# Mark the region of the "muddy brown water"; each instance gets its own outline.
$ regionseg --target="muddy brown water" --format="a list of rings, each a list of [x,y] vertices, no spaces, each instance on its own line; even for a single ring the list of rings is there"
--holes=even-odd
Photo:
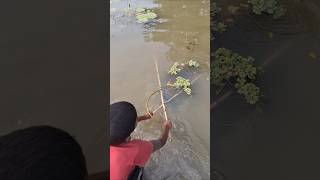
[[[145,168],[145,178],[158,180],[165,179],[210,179],[210,167],[209,158],[210,146],[209,85],[209,60],[210,56],[209,1],[192,1],[184,0],[180,1],[162,0],[148,1],[144,0],[130,1],[112,1],[110,8],[111,12],[110,20],[111,56],[110,65],[111,69],[110,84],[111,103],[122,100],[130,101],[134,104],[140,114],[145,113],[146,98],[150,93],[158,88],[154,58],[158,60],[162,84],[165,84],[169,76],[167,72],[169,67],[176,61],[183,62],[195,57],[200,63],[200,72],[201,76],[193,85],[193,93],[191,97],[183,94],[168,104],[168,117],[173,120],[172,140],[162,149],[154,154]],[[148,139],[159,138],[164,117],[159,112],[152,119],[138,126],[133,137],[137,138]],[[138,23],[133,12],[137,7],[153,9],[158,16],[155,22],[143,24]],[[126,10],[130,2],[131,11]],[[153,103],[159,103],[155,99]]]
[[[320,158],[318,142],[319,136],[319,103],[320,97],[319,93],[320,87],[317,81],[320,74],[319,68],[320,64],[319,55],[315,58],[310,57],[310,53],[320,55],[319,8],[319,1],[282,1],[288,9],[288,15],[278,21],[271,20],[266,17],[256,17],[244,10],[236,18],[235,23],[223,34],[216,37],[214,48],[223,47],[231,49],[245,56],[253,56],[259,65],[268,62],[264,69],[264,73],[259,76],[258,82],[265,96],[257,106],[247,105],[242,98],[235,93],[227,99],[210,113],[214,123],[212,156],[214,162],[212,168],[218,172],[213,177],[217,179],[235,180],[272,179],[313,179],[320,176],[316,168]],[[217,1],[217,4],[225,9],[231,5],[239,5],[240,1]],[[269,31],[261,31],[261,27],[257,29],[256,22]],[[270,39],[267,35],[270,31],[274,32],[274,37]]]

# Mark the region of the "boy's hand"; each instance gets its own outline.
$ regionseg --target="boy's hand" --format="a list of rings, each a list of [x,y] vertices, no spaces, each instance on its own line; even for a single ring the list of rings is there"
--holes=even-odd
[[[166,130],[170,130],[172,128],[172,124],[171,120],[166,121],[164,123],[164,127]]]
[[[153,115],[153,112],[152,111],[148,111],[150,112],[146,114],[146,118],[147,116],[149,120]],[[150,115],[151,115],[151,116],[150,117]]]
[[[153,116],[153,112],[149,111],[149,113],[147,113],[144,115],[143,116],[145,120],[149,119]],[[151,115],[151,116],[150,117],[150,115]]]
[[[153,115],[153,112],[148,112],[152,115],[150,116],[148,113],[144,115],[138,117],[138,122],[141,121],[150,119]]]

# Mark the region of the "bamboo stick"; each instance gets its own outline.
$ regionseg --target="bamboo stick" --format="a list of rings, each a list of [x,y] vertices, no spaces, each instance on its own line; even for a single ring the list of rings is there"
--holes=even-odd
[[[161,88],[160,92],[162,105],[164,113],[165,119],[167,121],[169,121],[167,115],[166,106],[164,104],[163,91]],[[163,87],[161,85],[161,83],[159,71],[157,59],[154,57],[156,70],[157,74],[157,77],[159,88]],[[169,131],[169,137],[171,140],[171,134]]]
[[[165,120],[168,120],[166,109],[165,105],[164,105],[163,90],[160,90],[161,99],[162,105],[164,112]],[[159,88],[163,87],[161,86],[161,82],[159,72],[157,60],[155,60],[156,71],[157,73],[157,77]]]

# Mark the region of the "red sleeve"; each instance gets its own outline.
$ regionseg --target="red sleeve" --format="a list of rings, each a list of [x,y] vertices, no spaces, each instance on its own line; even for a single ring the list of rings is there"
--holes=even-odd
[[[142,167],[144,166],[149,159],[153,151],[153,146],[151,142],[147,141],[138,141],[138,146],[139,144],[138,148],[139,147],[137,155],[134,161],[134,164],[139,166]]]

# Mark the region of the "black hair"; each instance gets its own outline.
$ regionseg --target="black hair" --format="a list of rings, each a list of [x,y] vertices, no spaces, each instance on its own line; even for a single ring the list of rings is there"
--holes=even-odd
[[[135,128],[137,116],[137,113],[135,108],[131,103],[122,101],[123,102],[119,102],[112,104],[111,103],[110,112],[110,144],[113,145],[118,145],[125,141],[130,135]]]
[[[74,138],[66,132],[62,130],[48,126],[34,126],[32,127],[15,131],[7,135],[0,137],[0,179],[3,180],[84,180],[87,176],[87,169],[85,159],[80,146]]]

